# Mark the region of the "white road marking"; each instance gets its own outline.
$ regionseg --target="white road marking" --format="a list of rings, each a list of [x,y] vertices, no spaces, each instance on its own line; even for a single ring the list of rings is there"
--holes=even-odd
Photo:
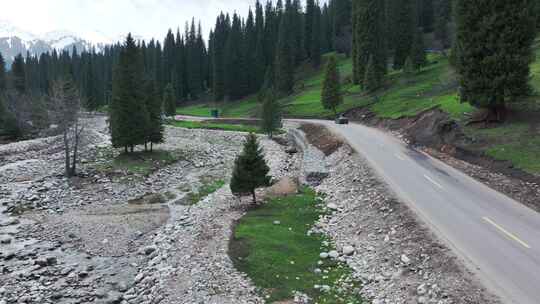
[[[525,242],[499,225],[497,224],[492,220],[487,217],[483,217],[482,219],[490,224],[496,228],[504,234],[524,247],[528,249],[531,249],[531,247]]]
[[[400,160],[405,161],[406,159],[400,154],[402,153],[396,153],[395,156],[397,158]]]
[[[442,185],[437,182],[427,175],[424,175],[425,178],[429,181],[436,186],[441,189],[444,189]]]

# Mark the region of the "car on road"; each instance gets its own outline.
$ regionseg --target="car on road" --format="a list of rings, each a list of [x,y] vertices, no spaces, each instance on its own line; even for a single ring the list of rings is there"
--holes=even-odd
[[[341,125],[345,125],[349,124],[349,119],[344,116],[339,116],[341,117],[336,118],[335,123]]]

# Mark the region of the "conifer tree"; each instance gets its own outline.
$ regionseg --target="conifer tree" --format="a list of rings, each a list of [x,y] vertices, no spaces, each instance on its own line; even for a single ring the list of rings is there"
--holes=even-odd
[[[165,88],[163,96],[163,106],[164,112],[166,116],[171,117],[175,115],[176,113],[176,98],[174,94],[174,89],[171,83],[169,83]]]
[[[353,28],[353,79],[355,83],[361,84],[365,78],[367,67],[370,59],[373,59],[372,71],[370,80],[370,87],[379,87],[382,83],[385,74],[387,69],[387,57],[385,35],[385,1],[375,0],[358,0],[353,3],[353,18],[352,22]]]
[[[306,3],[304,22],[305,23],[304,34],[305,50],[308,57],[311,58],[312,45],[312,40],[315,33],[318,37],[319,33],[313,29],[314,24],[315,6],[315,0],[307,0]]]
[[[417,29],[414,36],[413,43],[411,48],[411,52],[410,56],[415,70],[419,70],[427,64],[427,58],[424,41],[423,34],[419,29]]]
[[[117,148],[123,147],[127,153],[129,147],[132,153],[135,146],[141,144],[145,143],[147,129],[149,117],[144,98],[143,85],[143,64],[140,50],[137,46],[133,37],[129,33],[119,55],[118,62],[115,68],[113,80],[113,85],[110,118],[110,127],[113,146]]]
[[[256,135],[252,133],[247,136],[242,153],[236,158],[230,185],[232,193],[239,196],[249,194],[253,196],[253,203],[257,202],[255,190],[260,187],[264,187],[270,185],[271,178],[268,174],[270,170],[264,157],[263,152],[259,145]]]
[[[456,4],[457,38],[456,44],[458,48],[456,55],[457,60],[456,65],[459,76],[461,99],[476,107],[488,109],[492,119],[503,120],[506,112],[506,103],[515,101],[518,97],[529,93],[530,64],[533,57],[532,45],[536,36],[535,17],[528,0],[480,0],[472,1],[458,0]]]
[[[275,77],[276,88],[280,94],[288,95],[288,94],[292,93],[294,84],[294,60],[293,51],[291,45],[291,32],[290,28],[291,24],[288,11],[282,14],[280,27],[279,28],[279,37],[276,50]]]
[[[434,8],[435,12],[434,31],[435,37],[439,42],[443,50],[450,47],[450,37],[448,25],[451,15],[451,5],[450,0],[435,0]]]
[[[322,92],[321,101],[324,108],[333,112],[337,118],[337,108],[343,101],[341,89],[340,76],[339,71],[337,67],[337,61],[335,56],[329,56],[325,71],[325,75]]]
[[[5,61],[1,53],[0,54],[0,94],[6,91],[6,68]]]
[[[20,54],[15,57],[13,62],[12,64],[11,75],[13,87],[18,93],[22,94],[26,93],[26,81],[25,62],[23,56]]]
[[[157,92],[155,80],[151,79],[146,81],[145,88],[145,103],[148,110],[149,119],[147,127],[146,141],[150,143],[150,151],[153,152],[153,145],[165,142],[164,141],[164,129],[162,115],[162,103]]]
[[[379,88],[381,84],[379,80],[378,79],[377,71],[376,70],[373,56],[370,56],[367,67],[366,66],[365,73],[363,83],[363,87],[367,92],[371,92]]]
[[[280,105],[277,99],[276,95],[273,90],[268,90],[263,96],[264,101],[262,105],[261,122],[261,130],[267,134],[271,139],[275,132],[279,130],[282,126],[282,115]]]
[[[402,69],[407,58],[410,55],[412,43],[414,36],[414,31],[416,27],[415,7],[414,0],[399,0],[399,5],[397,6],[399,9],[397,16],[395,32],[395,41],[394,64],[394,69]]]
[[[316,68],[320,66],[321,62],[321,32],[320,34],[321,26],[321,11],[319,6],[315,5],[313,12],[313,16],[312,20],[313,24],[312,26],[313,34],[311,37],[311,47],[310,51],[311,57],[311,62],[312,66],[316,67]]]

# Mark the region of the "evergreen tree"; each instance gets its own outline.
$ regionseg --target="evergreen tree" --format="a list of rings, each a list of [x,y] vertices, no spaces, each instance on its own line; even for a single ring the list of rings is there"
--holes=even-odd
[[[282,14],[280,27],[279,28],[279,37],[276,51],[275,74],[276,72],[275,78],[276,88],[280,94],[288,95],[292,93],[294,84],[294,58],[291,43],[291,32],[290,28],[291,24],[288,12],[286,12]]]
[[[451,44],[450,41],[450,37],[448,25],[451,15],[451,5],[450,0],[435,0],[435,17],[434,27],[435,39],[440,43],[442,50],[449,48]]]
[[[456,8],[457,28],[457,68],[461,90],[461,98],[476,107],[488,109],[497,120],[504,119],[506,104],[513,101],[518,97],[529,93],[530,64],[533,57],[532,45],[536,36],[535,17],[528,0],[481,0],[473,1],[457,0]]]
[[[378,78],[373,56],[370,56],[367,66],[365,70],[365,74],[363,82],[363,86],[364,88],[367,92],[371,92],[379,88],[381,84]]]
[[[321,100],[324,108],[328,110],[332,110],[335,116],[337,117],[337,107],[341,104],[343,100],[341,90],[340,76],[339,71],[337,67],[337,61],[335,56],[329,56],[325,71],[325,75],[322,92]]]
[[[243,41],[242,27],[240,17],[234,13],[232,26],[228,38],[225,50],[225,78],[226,96],[231,99],[234,100],[238,99],[244,96],[247,90],[245,75],[245,71],[243,53],[242,51]]]
[[[0,94],[6,91],[6,68],[5,61],[1,53],[0,54]]]
[[[147,80],[145,86],[145,103],[148,110],[149,116],[149,122],[148,124],[146,141],[150,143],[150,151],[153,151],[153,144],[158,144],[164,142],[164,129],[162,115],[162,103],[158,96],[157,91],[156,84],[154,80]]]
[[[333,39],[334,49],[342,53],[350,54],[351,50],[351,41],[352,29],[351,25],[352,17],[352,0],[332,0],[333,14]]]
[[[411,52],[410,57],[412,61],[415,70],[419,70],[427,64],[427,58],[424,41],[422,30],[421,32],[418,28],[415,33],[413,43],[411,48]]]
[[[311,53],[313,45],[312,40],[316,34],[318,37],[319,35],[318,31],[315,31],[313,27],[314,26],[315,6],[315,0],[306,0],[306,8],[304,20],[305,25],[304,32],[305,37],[304,38],[305,46],[305,50],[308,57],[311,58]]]
[[[213,59],[213,66],[212,70],[213,74],[213,92],[215,101],[222,101],[224,98],[226,93],[225,76],[225,59],[226,45],[228,38],[228,34],[230,26],[230,22],[228,17],[222,14],[217,18],[214,34],[213,53],[212,55]]]
[[[371,88],[380,86],[387,71],[387,57],[385,35],[385,1],[375,0],[359,0],[354,2],[353,7],[353,81],[358,84],[361,84],[365,78],[367,67],[370,59],[373,59],[372,71],[370,81]]]
[[[253,202],[257,202],[255,190],[260,187],[264,187],[270,185],[271,178],[268,174],[270,170],[265,160],[262,149],[260,147],[256,135],[251,133],[247,137],[243,151],[236,159],[234,168],[230,184],[230,187],[233,194],[238,195],[252,194]]]
[[[110,118],[110,127],[113,146],[117,148],[123,147],[127,153],[129,147],[132,153],[135,146],[141,144],[145,143],[146,136],[149,117],[144,98],[143,85],[143,64],[140,50],[137,46],[133,37],[129,33],[120,53],[118,63],[115,68],[113,80],[113,85]]]
[[[316,68],[320,66],[321,62],[321,33],[320,35],[321,27],[321,11],[319,6],[315,4],[312,21],[313,23],[312,27],[313,31],[313,35],[311,37],[311,47],[310,51],[311,57],[311,62],[312,66],[316,67]]]
[[[13,87],[18,93],[22,94],[26,93],[26,81],[25,62],[23,56],[19,53],[14,59],[11,70],[11,76]]]
[[[261,122],[261,130],[267,134],[271,139],[274,133],[279,130],[282,126],[282,115],[280,105],[277,99],[276,95],[273,90],[269,90],[263,95],[264,100],[262,105]]]
[[[169,117],[173,117],[176,113],[176,98],[174,94],[174,89],[171,83],[169,83],[165,88],[163,98],[163,107],[165,114]]]
[[[395,31],[395,36],[394,69],[401,69],[410,53],[416,25],[415,9],[414,0],[399,0],[399,11],[397,18]]]

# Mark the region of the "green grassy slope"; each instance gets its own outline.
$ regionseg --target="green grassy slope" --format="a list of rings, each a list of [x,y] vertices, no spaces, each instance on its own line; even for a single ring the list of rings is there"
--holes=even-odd
[[[457,94],[457,82],[455,73],[450,66],[447,58],[441,55],[431,54],[429,58],[429,65],[419,72],[411,76],[399,71],[390,71],[383,89],[368,95],[358,87],[349,84],[352,75],[352,62],[340,56],[339,67],[343,82],[344,102],[339,108],[340,112],[359,107],[367,107],[379,117],[392,119],[414,116],[423,111],[437,107],[446,112],[458,122],[462,122],[476,110],[466,103],[460,103]],[[534,90],[534,95],[521,102],[511,105],[511,111],[520,118],[511,118],[505,123],[487,132],[478,128],[466,127],[467,134],[483,144],[483,148],[486,154],[500,160],[509,160],[517,167],[531,173],[540,174],[540,119],[525,119],[529,117],[540,117],[540,40],[535,46],[537,60],[531,65],[531,85]],[[295,94],[282,100],[286,116],[291,117],[314,118],[332,118],[332,113],[321,106],[321,93],[324,74],[322,69],[298,81]],[[256,115],[258,106],[255,96],[222,106],[222,116],[239,117],[247,117]],[[203,105],[198,107],[179,108],[177,113],[201,116],[208,116],[213,105]],[[527,128],[516,128],[516,124],[525,124]]]

